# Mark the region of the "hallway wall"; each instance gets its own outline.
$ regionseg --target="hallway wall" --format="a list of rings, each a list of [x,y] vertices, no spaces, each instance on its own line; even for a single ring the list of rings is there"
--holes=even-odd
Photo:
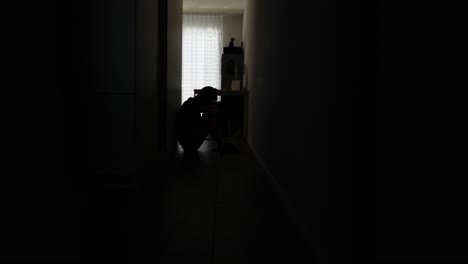
[[[136,7],[133,1],[125,0],[117,1],[75,1],[68,5],[68,13],[66,33],[70,39],[66,44],[68,49],[67,72],[71,75],[67,79],[67,83],[73,93],[70,97],[74,99],[73,110],[74,117],[72,121],[74,135],[72,141],[75,145],[78,155],[74,161],[78,162],[75,167],[82,169],[81,173],[89,181],[95,183],[126,183],[130,175],[135,175],[137,146],[135,141],[136,135],[136,98],[137,80],[135,20]]]
[[[235,39],[234,43],[236,47],[240,47],[242,42],[243,15],[225,15],[227,14],[223,15],[223,47],[228,47],[230,42],[230,40],[233,36]]]
[[[5,6],[7,15],[16,16],[21,12],[21,18],[8,20],[3,35],[3,44],[2,99],[2,169],[1,173],[2,189],[0,202],[2,221],[0,228],[2,246],[0,250],[0,263],[36,262],[48,259],[61,262],[73,262],[78,260],[80,252],[79,243],[80,234],[79,225],[79,196],[75,191],[74,180],[70,174],[71,166],[69,156],[71,149],[69,140],[68,105],[64,98],[62,74],[65,70],[62,66],[63,57],[59,48],[61,25],[56,22],[61,20],[60,6],[57,1],[41,2],[10,2]]]
[[[167,39],[167,77],[168,79],[167,86],[168,91],[167,96],[167,144],[168,151],[175,151],[178,143],[175,134],[176,114],[181,104],[182,70],[182,9],[183,5],[182,0],[167,0],[168,4],[167,9],[168,14]]]
[[[368,185],[371,173],[369,169],[370,131],[369,93],[373,87],[371,67],[373,63],[369,48],[373,42],[368,42],[367,30],[372,26],[372,5],[365,7],[359,3],[344,3],[325,1],[272,2],[264,0],[248,1],[245,15],[244,40],[246,52],[247,84],[250,91],[248,143],[271,174],[273,184],[277,183],[281,199],[287,200],[298,220],[298,225],[305,233],[320,263],[348,263],[352,260],[365,264],[370,252],[369,241],[370,221],[368,217],[370,200]]]
[[[158,7],[161,0],[82,0],[76,1],[60,0],[47,2],[15,3],[16,7],[8,7],[12,14],[21,13],[21,18],[13,19],[7,28],[13,35],[5,34],[4,60],[6,65],[3,109],[6,117],[2,118],[4,137],[3,149],[6,155],[3,162],[2,181],[5,190],[2,194],[2,218],[1,233],[4,246],[0,250],[0,262],[47,262],[74,263],[95,261],[92,256],[86,256],[89,245],[100,241],[87,241],[93,228],[89,226],[104,219],[90,219],[91,207],[105,211],[111,208],[100,208],[101,204],[95,204],[92,196],[98,193],[111,202],[110,193],[123,191],[122,187],[134,187],[153,172],[165,149],[166,139],[160,140],[161,131],[169,130],[165,117],[161,123],[157,118],[162,108],[172,104],[167,97],[161,98],[160,90],[166,90],[167,86],[158,86],[159,38]],[[170,76],[168,97],[177,96],[178,89],[177,64],[177,37],[169,37],[171,49],[161,51],[175,59],[163,67]],[[171,9],[181,9],[180,2],[171,0]],[[126,207],[125,202],[118,206]]]
[[[138,152],[136,156],[136,164],[135,183],[140,182],[153,172],[155,160],[160,157],[163,147],[160,138],[162,123],[157,119],[158,115],[166,105],[161,102],[160,93],[161,87],[158,87],[159,71],[158,62],[160,58],[158,51],[160,44],[158,40],[158,29],[160,26],[158,19],[159,2],[151,0],[140,0],[135,2],[136,14],[134,27],[136,29],[134,38],[135,42],[135,68],[136,91],[135,89],[136,106],[135,121],[134,126],[135,132],[134,137]]]
[[[167,45],[161,46],[158,40],[161,36],[158,32],[161,25],[158,16],[159,1],[145,0],[133,1],[129,0],[103,1],[80,1],[64,4],[64,23],[65,81],[69,91],[72,133],[71,137],[75,156],[71,159],[76,169],[75,173],[87,183],[98,184],[117,184],[130,185],[137,184],[154,171],[157,160],[161,158],[166,150],[168,122],[167,114],[168,94],[172,97],[177,93],[177,73],[171,73],[179,67],[175,63],[159,65],[163,53],[166,60]],[[166,74],[171,74],[171,80],[176,80],[168,84]],[[167,92],[169,84],[172,92]]]

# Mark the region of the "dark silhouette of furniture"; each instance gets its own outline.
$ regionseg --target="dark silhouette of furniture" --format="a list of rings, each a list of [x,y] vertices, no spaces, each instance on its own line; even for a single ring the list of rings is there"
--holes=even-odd
[[[243,54],[242,47],[225,47],[222,55],[221,70],[221,90],[232,90],[232,81],[240,81],[239,89],[242,89],[243,84],[242,83],[243,76],[244,70],[244,58]]]

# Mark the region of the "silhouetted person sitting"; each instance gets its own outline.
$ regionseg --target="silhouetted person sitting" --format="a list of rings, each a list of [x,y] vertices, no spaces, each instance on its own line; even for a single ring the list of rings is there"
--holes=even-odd
[[[234,44],[235,38],[231,38],[230,40],[231,40],[229,44],[229,47],[234,47]]]
[[[235,148],[225,143],[222,136],[221,123],[221,113],[216,102],[217,98],[216,90],[212,87],[208,86],[200,90],[200,91],[195,97],[191,97],[183,103],[177,114],[177,138],[185,153],[193,153],[197,151],[203,143],[206,138],[209,134],[215,139],[221,152],[236,152]]]

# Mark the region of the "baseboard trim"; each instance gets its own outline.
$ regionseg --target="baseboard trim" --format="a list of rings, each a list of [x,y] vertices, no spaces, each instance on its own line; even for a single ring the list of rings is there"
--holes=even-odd
[[[319,246],[312,238],[310,234],[309,230],[302,219],[298,215],[293,208],[287,194],[285,192],[272,173],[262,158],[254,148],[249,144],[248,145],[249,149],[252,155],[255,160],[260,166],[263,171],[264,180],[269,184],[274,194],[280,203],[284,213],[290,222],[301,236],[308,249],[311,251],[314,256],[317,256]]]

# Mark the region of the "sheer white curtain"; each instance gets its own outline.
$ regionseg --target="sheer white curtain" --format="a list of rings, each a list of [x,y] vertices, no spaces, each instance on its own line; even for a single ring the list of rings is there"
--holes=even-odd
[[[183,14],[183,27],[182,74],[182,103],[190,97],[194,97],[194,89],[200,89],[206,86],[211,86],[220,90],[221,82],[221,67],[223,19],[222,15],[202,14]]]

